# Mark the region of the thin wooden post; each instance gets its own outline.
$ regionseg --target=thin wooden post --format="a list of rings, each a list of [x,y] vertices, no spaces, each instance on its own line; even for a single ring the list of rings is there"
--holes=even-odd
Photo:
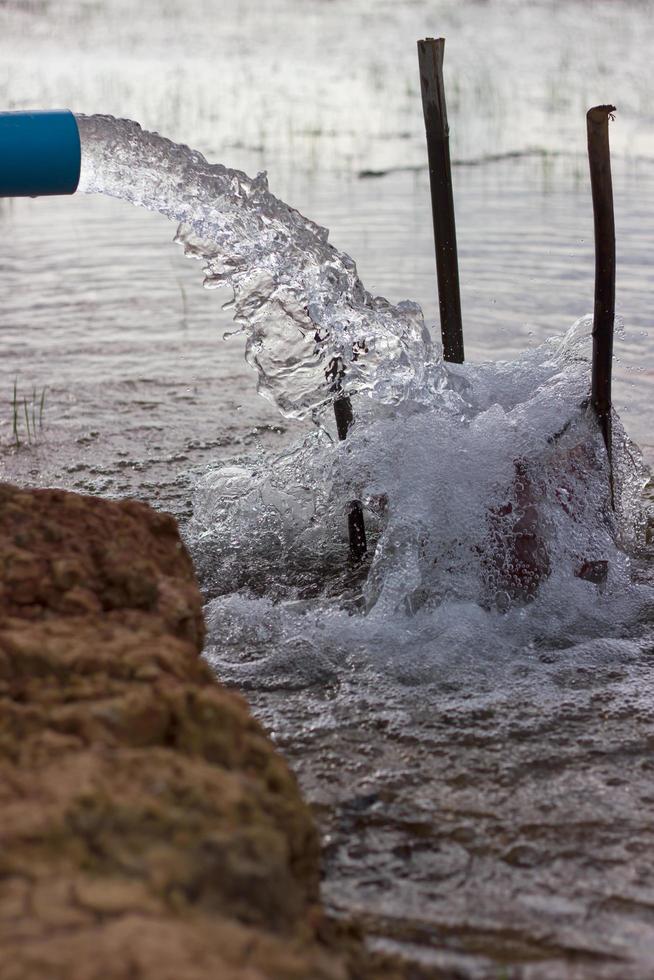
[[[367,551],[367,544],[363,511],[361,501],[355,499],[348,504],[348,528],[350,555],[356,561],[362,560]],[[344,441],[354,421],[351,401],[348,395],[338,395],[334,400],[334,410],[339,440]]]
[[[436,257],[440,317],[444,360],[460,363],[464,362],[464,354],[457,249],[449,144],[449,127],[447,117],[443,77],[444,39],[428,38],[417,42],[423,109],[426,131]]]
[[[615,276],[616,272],[615,231],[608,123],[616,110],[614,106],[602,105],[591,108],[587,114],[587,135],[594,219],[595,257],[595,290],[592,338],[593,343],[591,387],[591,401],[600,426],[609,458],[612,505],[614,501],[612,454],[611,388],[615,307]]]
[[[338,437],[342,442],[346,439],[348,432],[354,421],[352,406],[349,396],[343,395],[338,395],[334,401],[334,412],[337,428]]]

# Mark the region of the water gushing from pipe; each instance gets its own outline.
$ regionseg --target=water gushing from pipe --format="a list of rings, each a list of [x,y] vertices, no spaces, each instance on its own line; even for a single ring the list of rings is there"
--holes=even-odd
[[[234,291],[234,319],[247,333],[246,357],[259,373],[259,391],[276,402],[286,416],[304,416],[330,400],[333,372],[342,370],[342,391],[367,394],[384,404],[396,404],[404,399],[426,397],[424,390],[437,382],[439,374],[420,307],[411,301],[394,305],[367,292],[359,279],[354,260],[328,243],[329,232],[270,194],[265,173],[253,179],[242,172],[207,162],[202,154],[142,129],[137,123],[108,116],[76,116],[82,143],[80,190],[115,197],[162,214],[180,223],[176,238],[187,255],[203,261],[206,287],[230,286]]]

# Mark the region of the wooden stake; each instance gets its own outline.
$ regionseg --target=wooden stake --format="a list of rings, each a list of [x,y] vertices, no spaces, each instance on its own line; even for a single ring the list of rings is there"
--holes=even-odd
[[[612,460],[611,388],[615,307],[615,232],[608,124],[615,111],[615,106],[603,105],[591,108],[587,114],[587,133],[594,220],[595,254],[595,295],[594,302],[591,401],[599,423],[609,458],[611,494],[611,501],[614,506],[614,494]]]
[[[423,110],[426,130],[436,258],[440,317],[444,360],[463,363],[464,355],[456,235],[449,144],[449,135],[443,77],[444,39],[429,38],[417,41]]]
[[[367,551],[367,545],[363,512],[361,501],[353,499],[348,506],[348,527],[350,554],[355,561],[361,561]],[[350,396],[340,395],[334,399],[334,410],[339,440],[345,440],[354,420]]]
[[[334,401],[334,412],[339,440],[344,441],[354,421],[352,406],[349,396],[343,395],[338,395]]]

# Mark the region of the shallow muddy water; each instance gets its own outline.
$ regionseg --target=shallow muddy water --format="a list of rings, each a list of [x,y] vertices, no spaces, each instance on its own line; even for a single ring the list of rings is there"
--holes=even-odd
[[[472,648],[465,662],[444,663],[438,681],[417,686],[395,684],[351,657],[298,690],[258,691],[248,687],[246,693],[291,760],[317,811],[324,834],[324,898],[339,913],[359,913],[375,946],[442,969],[447,977],[596,978],[649,977],[654,955],[652,839],[652,743],[654,728],[651,693],[652,654],[625,640],[545,652],[533,650],[480,667],[484,647]]]
[[[256,376],[243,361],[243,337],[221,338],[232,326],[224,292],[202,291],[199,265],[184,259],[169,222],[114,201],[78,196],[68,200],[0,202],[0,301],[3,356],[0,366],[0,478],[30,485],[54,485],[112,496],[137,496],[181,517],[208,596],[209,655],[222,679],[240,686],[297,771],[324,833],[324,901],[339,914],[361,916],[371,943],[431,967],[435,976],[539,980],[580,977],[643,980],[654,972],[654,747],[652,564],[642,550],[627,570],[641,599],[636,612],[614,583],[603,598],[571,576],[550,630],[533,627],[534,607],[490,610],[472,602],[442,622],[432,595],[413,617],[390,614],[373,628],[363,613],[363,576],[330,565],[307,572],[298,591],[283,593],[288,569],[231,592],[219,578],[234,548],[198,542],[213,476],[221,462],[266,472],[272,454],[313,432],[311,423],[287,420],[255,392]],[[651,275],[654,154],[651,119],[653,15],[651,3],[545,3],[297,2],[109,5],[25,1],[0,8],[1,97],[7,107],[68,105],[76,111],[124,114],[252,174],[265,167],[272,191],[330,230],[330,241],[354,256],[366,287],[396,302],[406,297],[420,302],[436,337],[435,276],[415,50],[417,37],[445,33],[453,156],[470,164],[454,167],[466,353],[473,362],[513,358],[551,336],[560,336],[593,305],[592,217],[584,148],[584,108],[610,100],[620,109],[611,129],[618,243],[618,305],[625,327],[616,343],[616,405],[630,435],[653,464]],[[257,559],[246,533],[235,542],[246,564]],[[20,400],[15,443],[12,402],[14,380]],[[37,431],[28,442],[23,398]],[[342,527],[334,546],[346,548]]]

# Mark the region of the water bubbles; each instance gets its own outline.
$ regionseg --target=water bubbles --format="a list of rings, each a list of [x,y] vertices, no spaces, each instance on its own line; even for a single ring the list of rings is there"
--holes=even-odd
[[[494,601],[495,608],[500,612],[507,612],[511,605],[511,597],[509,593],[505,591],[500,591],[495,594]]]

